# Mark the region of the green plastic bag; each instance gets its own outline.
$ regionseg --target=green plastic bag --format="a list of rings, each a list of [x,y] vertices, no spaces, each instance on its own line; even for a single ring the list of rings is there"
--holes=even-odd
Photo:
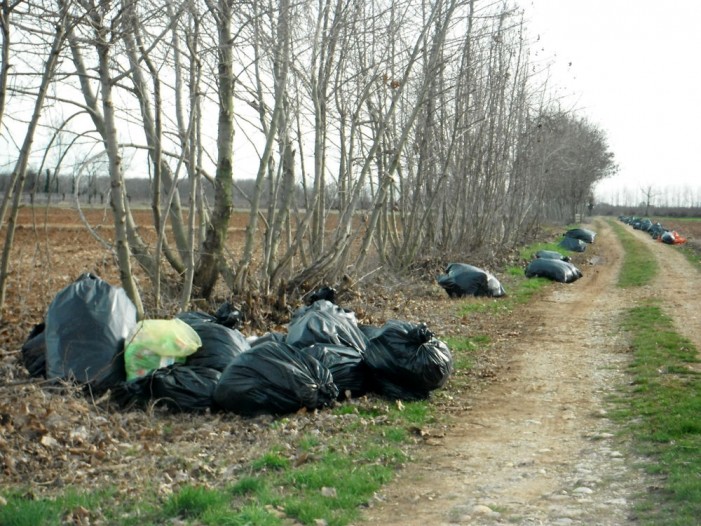
[[[202,345],[200,337],[192,327],[178,318],[170,320],[145,320],[138,323],[130,333],[126,340],[124,355],[127,381],[136,379],[144,376],[156,369],[177,363],[185,362],[186,357],[198,350]]]

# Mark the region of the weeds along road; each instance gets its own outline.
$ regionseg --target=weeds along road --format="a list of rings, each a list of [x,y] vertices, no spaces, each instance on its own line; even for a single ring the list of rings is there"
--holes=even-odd
[[[607,397],[628,380],[626,370],[631,355],[619,325],[624,312],[643,298],[653,297],[661,299],[664,310],[675,320],[676,328],[700,348],[699,300],[694,291],[701,290],[699,274],[674,248],[654,241],[645,233],[626,228],[648,246],[660,263],[660,272],[652,284],[635,290],[615,287],[623,256],[623,247],[607,222],[598,218],[587,227],[597,232],[596,243],[587,248],[591,265],[582,268],[585,276],[573,284],[554,284],[545,297],[517,310],[511,318],[514,336],[498,344],[505,363],[496,381],[475,396],[469,411],[457,416],[440,444],[421,448],[413,461],[379,497],[379,502],[365,513],[365,523],[428,526],[462,524],[620,525],[633,523],[632,496],[646,488],[646,481],[636,467],[627,444],[615,437],[615,426],[607,417]]]

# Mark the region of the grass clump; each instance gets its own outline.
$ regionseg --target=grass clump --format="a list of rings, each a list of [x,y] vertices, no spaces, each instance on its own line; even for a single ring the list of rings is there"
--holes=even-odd
[[[618,286],[623,288],[638,287],[649,283],[656,275],[659,270],[659,267],[654,255],[646,245],[628,232],[619,224],[613,221],[608,222],[618,237],[625,251],[625,255],[618,281]]]
[[[167,499],[163,507],[163,512],[170,517],[177,517],[186,519],[200,517],[207,512],[211,513],[211,509],[221,509],[227,506],[229,499],[225,493],[220,490],[215,490],[199,486],[185,485]]]
[[[631,365],[634,380],[619,401],[620,410],[615,414],[625,422],[637,449],[646,458],[644,467],[648,473],[657,477],[660,490],[643,495],[638,503],[638,510],[643,524],[666,525],[696,524],[701,514],[701,426],[697,415],[701,414],[701,376],[692,365],[699,363],[697,348],[673,330],[671,319],[664,314],[659,306],[653,303],[646,303],[629,310],[623,326],[631,335],[634,358]]]

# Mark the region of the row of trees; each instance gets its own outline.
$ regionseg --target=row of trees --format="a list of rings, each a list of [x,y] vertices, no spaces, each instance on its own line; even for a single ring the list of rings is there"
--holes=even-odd
[[[75,203],[79,206],[88,205],[107,205],[110,199],[111,183],[109,176],[100,175],[78,178],[66,175],[56,175],[49,170],[39,173],[31,169],[27,172],[22,203],[32,205],[63,205]],[[123,181],[128,203],[142,208],[151,204],[153,181],[146,178],[128,178]],[[254,179],[236,180],[234,187],[232,202],[236,209],[247,209],[250,204],[249,196],[254,194],[257,184]],[[204,180],[199,192],[205,201],[213,202],[215,198],[215,188],[208,180]],[[11,187],[12,177],[11,173],[0,173],[0,195],[4,195]],[[190,188],[186,181],[180,181],[177,192],[181,201],[190,199]],[[297,183],[292,189],[294,202],[304,202],[304,187]],[[371,196],[365,192],[359,203],[359,210],[368,210],[372,203]],[[327,201],[338,208],[335,189],[331,185],[327,189]],[[261,197],[261,205],[267,207],[271,205],[270,194],[265,188]]]
[[[663,183],[663,178],[660,178],[660,183],[653,185],[642,185],[638,186],[632,185],[626,188],[620,188],[597,192],[597,201],[616,207],[649,207],[654,206],[664,208],[701,208],[701,187],[688,185],[668,185]]]
[[[584,118],[561,111],[549,95],[546,67],[530,49],[522,12],[509,1],[475,0],[301,0],[187,0],[164,2],[145,0],[0,0],[2,39],[0,78],[0,123],[7,143],[18,123],[3,112],[7,106],[29,108],[23,119],[24,136],[0,212],[6,239],[2,276],[2,299],[17,207],[26,181],[30,158],[40,159],[35,171],[70,172],[76,177],[99,160],[110,180],[109,196],[115,227],[114,251],[120,267],[122,285],[142,313],[144,309],[131,265],[137,264],[148,274],[158,309],[163,279],[173,280],[184,309],[193,296],[208,298],[221,280],[233,295],[252,288],[264,293],[299,290],[312,283],[333,283],[343,275],[364,273],[370,263],[392,269],[408,268],[418,257],[451,257],[482,251],[489,254],[518,243],[547,218],[570,219],[586,207],[594,183],[616,170],[603,132]],[[135,158],[149,175],[153,225],[160,236],[154,244],[143,241],[131,212],[124,182]],[[236,182],[241,177],[256,180],[246,199],[250,211],[245,240],[232,252],[225,250]],[[362,229],[355,220],[366,199],[371,203]],[[327,220],[333,209],[337,215],[337,227],[328,232]],[[177,187],[185,185],[190,199],[182,200]],[[206,184],[214,188],[212,200],[204,198]]]

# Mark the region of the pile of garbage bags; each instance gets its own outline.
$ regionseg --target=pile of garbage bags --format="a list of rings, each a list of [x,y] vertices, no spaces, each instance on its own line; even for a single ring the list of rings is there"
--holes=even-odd
[[[571,283],[582,277],[582,271],[572,262],[570,257],[554,250],[540,250],[535,253],[534,259],[527,264],[524,273],[527,278],[542,277],[563,283]],[[593,243],[597,232],[583,228],[573,228],[566,231],[558,245],[564,249],[575,252],[584,252],[587,245]]]
[[[328,407],[340,400],[375,393],[391,399],[412,400],[427,398],[432,391],[445,385],[453,370],[451,350],[424,325],[393,319],[380,327],[359,325],[354,313],[322,298],[334,298],[327,290],[313,297],[313,302],[294,312],[286,333],[270,333],[258,338],[247,338],[239,331],[240,313],[228,305],[221,307],[215,315],[199,312],[186,312],[167,320],[137,320],[135,307],[121,288],[115,288],[93,274],[84,274],[57,294],[48,308],[45,320],[35,326],[22,347],[22,361],[31,376],[78,383],[93,393],[107,393],[123,408],[161,403],[173,411],[229,411],[246,416],[292,413],[305,408],[311,410]]]
[[[675,245],[683,244],[687,242],[687,238],[679,234],[677,231],[668,229],[664,227],[658,222],[654,223],[648,218],[642,218],[635,216],[625,216],[619,216],[619,220],[633,227],[633,229],[640,230],[649,233],[652,238],[666,244]]]
[[[461,263],[452,263],[447,266],[444,274],[436,278],[439,285],[447,292],[450,297],[475,296],[479,296],[500,297],[505,295],[505,291],[498,279],[490,273],[482,269],[469,264]]]

